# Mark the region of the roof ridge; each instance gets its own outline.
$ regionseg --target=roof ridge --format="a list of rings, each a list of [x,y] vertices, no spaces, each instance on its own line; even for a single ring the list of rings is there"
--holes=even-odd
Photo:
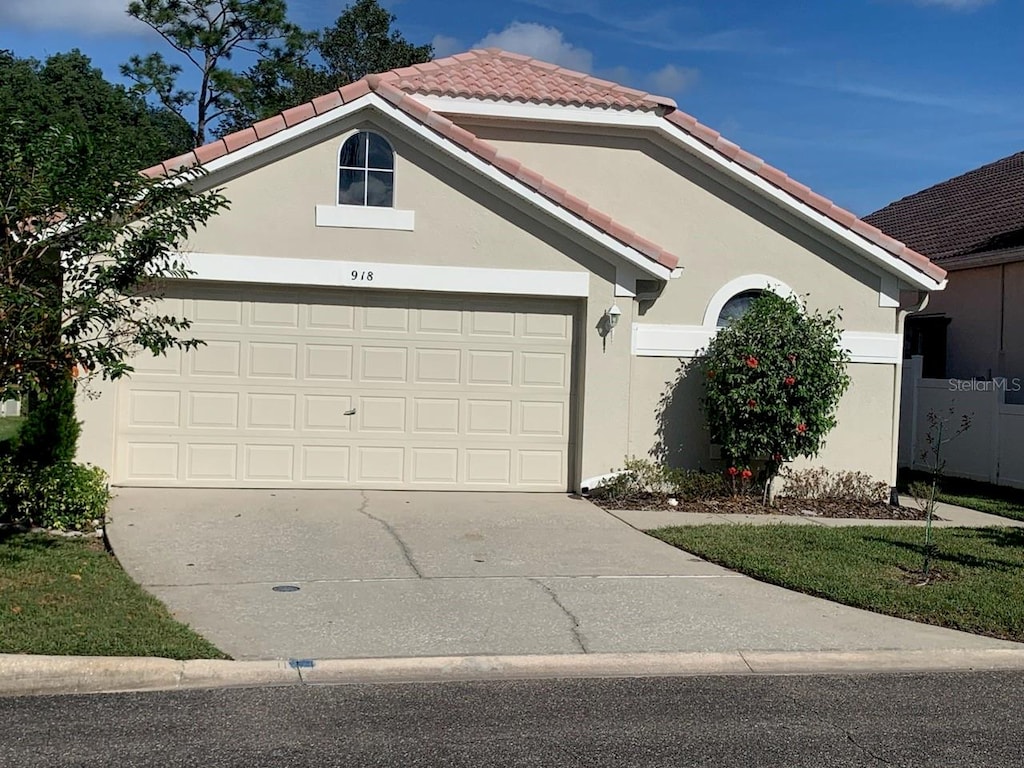
[[[981,174],[1009,161],[1019,158],[1024,159],[1024,149],[1006,156],[940,181],[891,202],[879,209],[865,216],[867,218],[882,214],[892,207],[916,197],[923,196],[927,193],[970,177]]]
[[[610,236],[666,267],[676,268],[678,257],[590,206],[587,202],[500,152],[494,147],[432,109],[398,86],[404,71],[436,71],[451,61],[463,62],[484,55],[507,57],[523,62],[537,61],[526,56],[500,50],[475,49],[438,60],[368,76],[171,159],[144,170],[143,175],[163,176],[212,161],[374,92],[414,118]],[[790,177],[673,106],[662,116],[667,120],[729,160],[741,166],[850,231],[883,249],[936,281],[945,279],[946,271],[920,253]],[[563,70],[556,65],[537,62],[552,71]],[[564,70],[572,75],[587,78],[591,76]]]

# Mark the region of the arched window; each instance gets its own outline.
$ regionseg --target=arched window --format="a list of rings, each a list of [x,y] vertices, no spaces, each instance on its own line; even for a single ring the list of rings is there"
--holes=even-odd
[[[763,290],[745,290],[731,297],[725,304],[721,310],[717,319],[717,328],[727,327],[744,315],[748,310],[752,303],[763,294]]]
[[[377,133],[361,131],[347,138],[339,153],[338,198],[339,205],[346,205],[393,208],[394,192],[394,152],[389,142]]]

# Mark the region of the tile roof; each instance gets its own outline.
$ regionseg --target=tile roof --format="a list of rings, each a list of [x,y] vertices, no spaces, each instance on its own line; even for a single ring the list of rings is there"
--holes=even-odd
[[[676,268],[678,257],[603,213],[540,174],[509,157],[416,99],[417,94],[449,95],[470,98],[653,111],[664,115],[666,120],[727,158],[939,282],[947,276],[945,270],[908,246],[806,187],[677,109],[674,102],[515,54],[493,49],[475,51],[367,77],[143,171],[148,176],[171,175],[183,169],[207,163],[361,97],[373,91],[409,115],[615,239],[665,267]]]
[[[648,111],[674,109],[677,105],[672,99],[653,95],[522,55],[490,48],[475,50],[422,64],[395,70],[381,76],[396,87],[408,93],[496,101]]]
[[[1024,152],[1019,152],[903,198],[867,216],[866,220],[940,262],[971,254],[1008,247],[1024,245]]]

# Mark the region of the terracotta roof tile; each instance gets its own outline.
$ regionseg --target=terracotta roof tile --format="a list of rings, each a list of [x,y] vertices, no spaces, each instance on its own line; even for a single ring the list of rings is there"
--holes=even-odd
[[[938,262],[985,251],[1024,245],[1024,152],[1020,152],[983,166],[901,199],[865,217],[866,221]]]
[[[514,102],[580,106],[649,111],[676,107],[672,99],[652,95],[521,55],[493,49],[471,51],[435,61],[432,70],[408,72],[409,68],[394,71],[400,76],[393,83],[408,93]]]
[[[200,148],[143,171],[148,176],[168,175],[235,151],[374,91],[409,115],[589,223],[664,266],[675,268],[678,258],[542,176],[507,156],[417,100],[413,94],[428,94],[510,101],[653,111],[698,140],[801,201],[895,255],[936,280],[944,279],[946,271],[909,247],[854,216],[728,140],[693,117],[675,109],[674,102],[520,55],[492,49],[472,51],[447,58],[367,77]],[[1017,159],[1015,169],[1024,164],[1024,153],[1008,160]],[[1024,216],[1024,206],[1016,205],[1017,212]]]

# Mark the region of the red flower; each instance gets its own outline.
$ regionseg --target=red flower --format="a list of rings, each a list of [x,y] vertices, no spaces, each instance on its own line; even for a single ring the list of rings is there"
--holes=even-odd
[[[750,469],[744,469],[741,474],[741,477],[746,480],[748,480],[754,475]]]
[[[735,477],[739,472],[739,470],[735,467],[730,467],[727,469],[727,473],[731,476]]]
[[[757,358],[751,356],[746,359],[746,365],[750,368],[757,368],[759,364]]]
[[[799,423],[796,427],[796,431],[801,434],[806,432],[807,430],[807,425],[804,423]]]
[[[796,382],[795,377],[791,376],[787,376],[784,380],[784,385],[788,387],[792,387]]]
[[[781,453],[774,453],[772,457],[773,461],[777,462],[781,462],[783,458]]]
[[[754,409],[757,407],[757,403],[755,399],[752,399],[748,400],[748,406],[750,409]]]

